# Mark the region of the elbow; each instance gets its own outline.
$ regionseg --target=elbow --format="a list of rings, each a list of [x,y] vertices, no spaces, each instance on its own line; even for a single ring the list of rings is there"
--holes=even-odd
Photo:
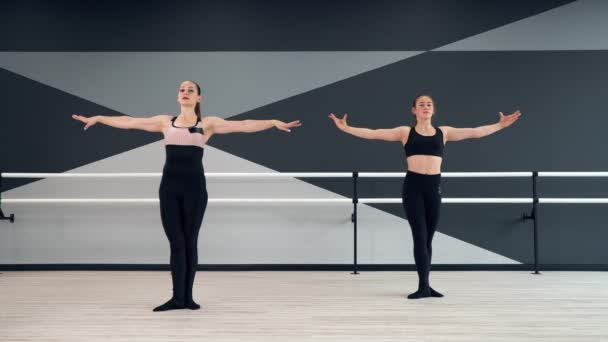
[[[251,120],[244,120],[240,128],[241,131],[247,133],[251,133],[256,132],[255,121]]]
[[[380,137],[377,130],[371,130],[367,136],[366,137],[367,139],[374,140],[380,139]]]
[[[123,127],[125,129],[135,129],[136,127],[136,121],[133,117],[127,116],[126,116],[124,120]]]

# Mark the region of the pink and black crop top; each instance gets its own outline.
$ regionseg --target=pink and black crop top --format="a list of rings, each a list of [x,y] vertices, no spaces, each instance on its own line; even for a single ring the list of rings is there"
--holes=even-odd
[[[206,138],[203,129],[197,126],[201,120],[197,120],[194,126],[188,127],[179,127],[174,124],[177,117],[171,118],[171,126],[164,131],[164,141],[166,153],[166,159],[163,171],[163,175],[182,177],[189,175],[199,174],[203,173],[203,169],[202,160]]]
[[[205,139],[204,132],[202,128],[198,126],[200,119],[198,119],[194,126],[188,127],[181,127],[175,126],[175,121],[177,117],[173,117],[171,120],[171,125],[164,133],[164,139],[165,145],[193,146],[204,148],[205,144]]]

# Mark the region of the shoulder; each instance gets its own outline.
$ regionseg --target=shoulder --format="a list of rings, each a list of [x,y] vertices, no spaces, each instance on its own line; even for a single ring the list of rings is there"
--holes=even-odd
[[[201,122],[213,122],[219,120],[223,120],[220,117],[216,116],[206,116],[202,118]]]
[[[150,119],[159,122],[169,122],[175,117],[169,114],[159,114],[161,115],[156,115],[149,118]]]
[[[202,118],[201,123],[204,126],[212,126],[222,121],[223,121],[223,119],[219,117],[215,116],[206,116]]]
[[[220,125],[223,120],[223,119],[217,116],[206,116],[201,119],[201,121],[199,125],[205,130],[211,132],[213,132],[214,129]]]
[[[411,128],[410,126],[400,126],[395,129],[399,130],[401,132],[406,134],[410,132]]]
[[[450,130],[454,128],[450,126],[439,126],[438,128],[442,134],[442,138],[445,145],[448,141],[449,137],[448,135]]]
[[[160,120],[172,119],[174,116],[170,114],[160,114],[152,117]]]
[[[164,132],[164,131],[170,124],[173,117],[172,115],[168,114],[159,114],[161,115],[157,115],[147,118],[151,124],[155,125],[159,130]]]
[[[410,126],[401,126],[397,128],[400,130],[401,134],[404,138],[407,138],[409,135],[412,129],[412,127]]]
[[[440,130],[444,135],[448,133],[449,130],[453,128],[454,127],[446,126],[440,126],[438,127]]]

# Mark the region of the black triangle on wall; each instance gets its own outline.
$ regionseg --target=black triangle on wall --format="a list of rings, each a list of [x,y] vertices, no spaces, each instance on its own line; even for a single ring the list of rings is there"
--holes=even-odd
[[[86,116],[95,114],[112,116],[124,114],[29,79],[4,69],[0,68],[0,85],[3,97],[2,101],[3,109],[0,139],[2,155],[0,159],[0,172],[47,172],[51,173],[64,172],[162,139],[160,135],[141,131],[116,129],[102,125],[98,125],[86,131],[83,130],[83,124],[70,118],[72,114],[79,113]],[[35,181],[31,179],[15,179],[9,178],[3,180],[2,192]]]

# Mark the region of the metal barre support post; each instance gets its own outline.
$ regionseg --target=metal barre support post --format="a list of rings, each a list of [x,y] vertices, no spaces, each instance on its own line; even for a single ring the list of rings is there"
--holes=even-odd
[[[0,172],[0,220],[8,220],[12,223],[14,223],[14,214],[10,214],[8,217],[3,213],[1,205],[2,205],[2,187],[3,185],[2,180],[3,178],[1,170]]]
[[[352,198],[353,208],[353,212],[351,218],[353,225],[353,241],[354,245],[353,254],[354,258],[353,263],[353,270],[352,274],[356,275],[359,274],[357,268],[357,216],[358,194],[357,184],[358,182],[358,172],[352,172],[353,192]]]
[[[541,274],[539,271],[539,255],[538,232],[538,209],[539,199],[538,195],[537,182],[539,174],[538,171],[534,171],[532,177],[532,185],[533,205],[532,210],[530,215],[524,214],[523,218],[524,220],[533,219],[533,242],[534,264],[534,270],[533,274]]]

